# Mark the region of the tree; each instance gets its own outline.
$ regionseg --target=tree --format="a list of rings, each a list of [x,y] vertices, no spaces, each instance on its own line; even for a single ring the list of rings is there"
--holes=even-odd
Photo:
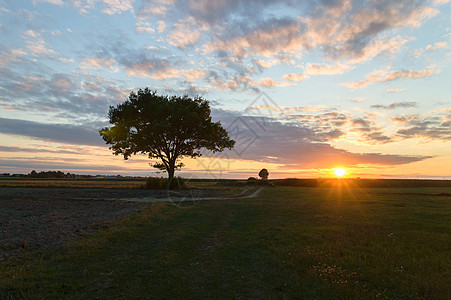
[[[262,169],[259,173],[258,175],[264,180],[267,180],[269,175],[269,173],[267,169]]]
[[[226,130],[221,126],[220,122],[212,122],[210,115],[211,111],[208,101],[200,97],[190,98],[186,95],[182,97],[157,95],[155,91],[146,88],[130,94],[128,100],[115,107],[111,106],[109,110],[109,121],[114,126],[98,131],[106,143],[112,145],[110,148],[116,156],[120,154],[127,160],[130,156],[138,153],[147,154],[149,158],[157,158],[161,162],[154,163],[153,167],[167,172],[170,181],[174,176],[174,172],[182,167],[181,159],[186,156],[193,158],[201,156],[200,150],[204,148],[214,152],[218,152],[233,148],[235,141],[230,139]]]

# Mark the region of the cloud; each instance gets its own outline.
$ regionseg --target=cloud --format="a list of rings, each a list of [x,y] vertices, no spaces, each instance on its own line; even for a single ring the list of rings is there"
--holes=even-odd
[[[119,14],[126,11],[130,11],[133,12],[133,6],[134,0],[101,0],[104,4],[105,6],[103,10],[104,13],[111,15],[115,14]]]
[[[200,70],[193,71],[193,75],[187,74],[188,69],[179,68],[178,66],[186,66],[187,64],[184,60],[174,55],[167,55],[169,53],[165,47],[157,48],[150,48],[147,46],[142,49],[130,47],[130,42],[126,36],[120,35],[112,37],[105,37],[106,43],[98,45],[96,50],[97,56],[102,58],[89,59],[86,64],[87,66],[94,67],[98,65],[106,66],[112,68],[114,62],[124,70],[128,76],[143,77],[147,77],[162,80],[170,78],[178,78],[179,75],[190,75],[188,77],[192,77],[199,74]],[[159,50],[157,51],[142,51],[147,50]],[[113,40],[110,44],[109,40]]]
[[[194,45],[198,40],[200,36],[199,28],[197,28],[194,18],[187,18],[189,19],[179,20],[179,22],[175,24],[172,31],[168,37],[167,42],[177,47],[182,48],[190,47]]]
[[[316,141],[323,141],[332,140],[340,137],[346,134],[340,129],[348,122],[348,117],[344,114],[337,112],[331,111],[333,112],[322,112],[315,114],[296,114],[294,113],[286,115],[286,119],[291,121],[295,121],[300,126],[309,128],[311,132],[316,135],[311,137],[311,140]]]
[[[174,74],[170,74],[168,71],[172,69],[170,61],[164,58],[153,57],[149,58],[142,56],[140,57],[136,57],[131,60],[127,61],[127,58],[122,60],[121,63],[126,67],[126,71],[127,75],[131,76],[150,77],[158,73],[160,78],[174,78],[178,75]],[[168,74],[164,76],[160,74]]]
[[[418,27],[422,21],[435,15],[439,11],[424,6],[418,1],[385,1],[381,2],[375,1],[360,2],[356,1],[332,1],[328,3],[337,4],[329,8],[318,6],[316,13],[301,19],[307,26],[304,42],[311,48],[320,46],[324,48],[326,54],[335,59],[348,59],[355,63],[364,61],[377,55],[387,50],[391,51],[393,44],[397,50],[405,41],[399,37],[388,39],[380,34],[394,28],[407,26]]]
[[[203,49],[207,52],[222,52],[226,51],[230,55],[241,59],[250,56],[255,56],[259,55],[267,57],[276,56],[285,53],[302,49],[301,36],[299,35],[300,25],[296,21],[289,18],[281,18],[267,20],[253,28],[244,28],[243,34],[227,39],[223,37],[219,37],[213,42],[206,44]]]
[[[333,107],[322,105],[311,107],[300,107],[302,106],[288,107],[280,106],[273,104],[260,104],[251,106],[246,109],[246,115],[251,116],[271,116],[271,120],[276,120],[284,124],[290,124],[308,129],[311,134],[308,139],[313,142],[329,142],[339,138],[344,139],[350,134],[353,141],[356,136],[359,141],[370,145],[392,143],[398,141],[401,137],[390,129],[387,130],[385,125],[378,120],[376,115],[371,113],[362,113],[359,115],[352,114],[344,111],[340,112]],[[412,107],[416,106],[416,101],[404,102],[393,103],[389,105],[376,105],[372,108],[390,109]],[[449,110],[439,110],[437,114],[449,114]],[[400,121],[396,121],[388,127],[397,127]]]
[[[270,78],[261,78],[260,80],[256,81],[250,81],[249,84],[255,86],[260,86],[266,88],[277,87],[275,86],[282,87],[292,85],[294,84],[291,82],[279,82],[274,80]]]
[[[352,127],[353,126],[357,128],[353,128],[358,130],[361,131],[370,131],[371,129],[371,122],[362,118],[358,117],[360,118],[355,118],[351,120]]]
[[[64,5],[64,1],[62,0],[33,0],[33,4],[36,4],[41,2],[46,3],[54,4],[55,5],[62,6]]]
[[[387,93],[399,93],[405,91],[405,89],[397,88],[395,89],[387,89]]]
[[[152,25],[148,22],[138,21],[135,25],[136,31],[140,33],[145,33],[143,32],[152,33],[150,34],[155,33],[155,31],[153,27],[152,29]]]
[[[339,65],[319,64],[313,64],[307,63],[306,67],[305,68],[305,74],[310,75],[325,75],[342,74],[346,71],[350,69],[350,65],[337,64]]]
[[[355,153],[333,147],[327,142],[344,134],[338,129],[348,121],[347,116],[332,112],[328,113],[324,112],[319,114],[315,117],[307,115],[302,117],[302,120],[295,118],[290,122],[279,122],[273,118],[257,116],[253,117],[234,112],[217,109],[212,109],[213,120],[219,120],[237,142],[236,148],[223,154],[228,158],[279,164],[288,168],[329,168],[339,164],[351,166],[372,164],[377,165],[397,165],[406,164],[431,158],[433,156],[384,154],[378,153]],[[23,120],[0,118],[0,133],[30,137],[46,141],[76,145],[85,145],[100,146],[104,145],[97,131],[101,127],[79,126],[67,124],[48,124]],[[376,131],[372,131],[367,133],[370,139],[384,143],[387,137]],[[371,128],[371,123],[363,119],[351,119],[352,125]],[[29,151],[25,148],[1,146],[0,151],[13,152]],[[305,110],[301,106],[282,109],[286,113]],[[52,150],[38,150],[33,152],[52,152]],[[406,119],[409,123],[415,121],[414,117]],[[276,109],[270,106],[265,107],[255,105],[260,108]],[[60,154],[66,151],[54,150]],[[206,156],[215,157],[211,153]],[[34,160],[30,160],[31,165]]]
[[[436,43],[432,45],[428,45],[426,48],[426,50],[430,51],[434,51],[438,49],[442,49],[447,48],[448,45],[447,42],[436,42]]]
[[[440,72],[439,70],[435,70],[431,68],[423,70],[418,71],[416,70],[404,70],[391,72],[391,73],[380,81],[385,82],[400,79],[418,79],[426,77],[431,76]]]
[[[38,57],[44,57],[49,58],[57,56],[57,53],[53,50],[47,47],[46,42],[42,35],[39,33],[30,29],[29,29],[22,35],[25,40],[26,44],[26,48],[31,52],[33,56]]]
[[[99,2],[103,4],[102,12],[109,15],[120,14],[126,11],[133,11],[133,5],[136,0],[95,0],[97,1],[89,0],[65,0],[67,1],[59,0],[33,0],[33,4],[42,3],[48,3],[60,6],[66,5],[65,4],[77,9],[80,13],[87,14],[91,10],[95,8],[96,2]]]
[[[364,80],[353,82],[348,82],[341,84],[349,88],[357,89],[364,88],[372,84],[381,82],[383,83],[400,79],[419,79],[431,76],[440,72],[441,71],[434,69],[432,66],[428,68],[423,70],[402,70],[396,71],[378,70],[373,72],[366,76]]]
[[[434,1],[410,0],[389,1],[327,0],[314,1],[270,0],[97,0],[34,0],[37,5],[44,2],[65,7],[31,6],[36,12],[27,11],[16,5],[5,4],[10,10],[0,9],[2,18],[0,32],[6,36],[0,47],[0,106],[6,116],[11,112],[22,118],[39,119],[54,123],[34,126],[39,128],[59,125],[63,128],[83,124],[82,128],[98,128],[92,123],[105,121],[109,106],[124,100],[131,89],[144,84],[171,94],[206,94],[228,105],[228,99],[247,97],[245,93],[298,84],[315,75],[353,75],[357,65],[372,61],[398,67],[407,62],[412,66],[407,69],[382,69],[343,84],[352,88],[360,88],[379,83],[391,83],[395,80],[427,78],[439,72],[438,66],[420,67],[411,55],[400,60],[403,53],[409,54],[418,34],[416,28],[439,12],[433,8]],[[293,106],[277,108],[254,105],[254,110],[271,110],[279,119],[264,119],[280,138],[266,132],[259,133],[261,150],[252,148],[259,159],[289,162],[276,152],[278,139],[283,144],[283,132],[288,132],[296,143],[286,142],[287,146],[298,150],[298,156],[283,145],[281,151],[305,164],[310,161],[297,157],[303,154],[318,157],[318,161],[326,161],[327,155],[309,152],[323,149],[332,156],[337,155],[349,160],[377,159],[402,161],[402,156],[389,157],[376,153],[352,153],[332,147],[333,140],[348,138],[351,143],[357,139],[368,144],[378,144],[419,137],[445,140],[448,120],[444,114],[419,115],[409,123],[382,119],[383,115],[401,112],[394,109],[414,107],[413,103],[398,99],[380,104],[372,103],[371,109],[386,110],[384,114],[374,116],[357,112],[357,107],[350,113],[341,109]],[[284,101],[330,101],[343,99],[333,88],[325,98],[316,98],[322,91],[313,83],[302,91],[303,97]],[[60,28],[61,15],[48,16],[54,10],[70,12],[72,7],[74,22],[87,22],[84,27],[72,27],[73,32],[66,32],[67,26]],[[423,52],[449,47],[447,42],[433,42],[427,47],[421,46]],[[88,30],[107,23],[112,25],[105,32]],[[404,158],[411,161],[425,159],[422,155]],[[436,58],[431,52],[426,63],[431,64]],[[253,124],[248,115],[242,114],[242,120]],[[335,79],[328,77],[321,83],[330,84]],[[387,89],[387,93],[403,91],[401,89]],[[111,80],[93,74],[106,74]],[[26,136],[39,136],[36,132],[27,133]],[[229,90],[241,94],[235,98]],[[369,63],[361,68],[372,70]],[[287,92],[292,96],[294,88],[290,88]],[[128,22],[130,26],[124,27],[122,21]],[[264,146],[265,141],[275,150]],[[121,71],[115,75],[107,72]],[[349,107],[344,101],[341,107]],[[61,140],[57,133],[55,139]]]
[[[56,150],[37,148],[30,148],[16,147],[4,146],[0,146],[0,152],[17,152],[36,153],[49,153],[68,154],[79,154],[79,152],[67,150]]]
[[[127,70],[127,75],[131,76],[142,77],[149,77],[158,80],[164,80],[172,78],[182,79],[187,82],[191,82],[199,79],[203,79],[206,73],[207,72],[199,68],[193,69],[178,69],[172,67],[170,61],[166,59],[152,58],[147,58],[143,57],[143,61],[131,62],[131,65],[125,65]]]
[[[0,65],[6,66],[6,65],[20,61],[22,57],[23,57],[27,54],[21,49],[6,49],[1,52],[0,53]]]
[[[50,124],[24,120],[0,118],[0,133],[13,135],[24,136],[52,142],[82,145],[103,146],[104,144],[98,132],[101,128],[95,129],[82,126],[78,126],[67,124]]]
[[[164,21],[160,20],[159,22],[158,20],[158,28],[157,26],[158,33],[163,33],[166,29],[166,23]]]
[[[165,17],[170,10],[171,8],[175,3],[175,1],[169,0],[163,0],[165,1],[157,0],[156,1],[150,0],[144,0],[141,6],[138,10],[137,15],[138,18],[143,19],[151,19],[155,17],[155,16],[160,17]]]
[[[357,64],[369,61],[374,58],[379,56],[383,54],[393,55],[399,52],[405,43],[409,42],[407,40],[402,38],[399,36],[389,38],[384,36],[384,37],[375,38],[375,39],[367,44],[365,48],[361,49],[360,52],[354,53],[349,50],[345,50],[343,54],[349,58],[348,63],[351,64]],[[336,59],[341,56],[336,56],[337,54],[334,54]],[[351,53],[345,53],[348,51]],[[340,51],[338,55],[341,55]]]
[[[271,62],[266,61],[258,59],[252,59],[253,64],[255,65],[259,72],[262,72],[263,70],[271,67]]]
[[[255,87],[258,83],[254,81],[252,81],[250,77],[246,75],[237,75],[233,76],[229,79],[223,79],[217,72],[211,71],[206,74],[206,79],[218,90],[225,90],[236,91],[240,89],[244,90],[251,86],[255,88],[253,91],[257,93],[261,91]]]
[[[265,68],[254,62],[256,58],[272,58],[271,65],[282,63],[296,65],[304,53],[321,52],[324,59],[337,61],[335,64],[306,64],[304,75],[341,74],[351,69],[354,65],[371,60],[381,55],[396,55],[409,40],[399,35],[393,36],[393,29],[409,26],[417,27],[439,12],[420,1],[367,1],[363,2],[351,0],[311,2],[275,1],[240,1],[201,0],[199,1],[176,1],[174,10],[181,14],[188,7],[188,18],[196,19],[196,26],[210,28],[204,32],[214,32],[214,34],[195,36],[195,41],[200,43],[200,48],[205,56],[215,55],[220,63],[235,70],[238,64],[243,68],[250,59],[259,73]],[[240,90],[235,81],[229,76],[220,80],[216,78],[213,85],[222,91],[227,85],[229,90]],[[195,45],[190,40],[191,33],[187,30],[186,41],[182,38],[174,40],[181,40],[180,48]],[[272,11],[286,11],[275,16]],[[231,65],[223,64],[226,60],[235,62]],[[233,77],[249,75],[242,72]],[[299,83],[301,76],[295,80],[288,79]],[[356,86],[351,83],[347,83],[348,86]],[[243,85],[245,89],[251,85]],[[202,41],[208,41],[202,45]]]
[[[429,139],[442,140],[446,141],[451,139],[451,114],[440,114],[433,116],[409,115],[403,115],[391,118],[392,121],[404,127],[396,131],[398,136],[405,139],[414,138],[422,138]]]
[[[366,116],[364,117],[356,117],[351,120],[351,127],[350,131],[356,132],[360,133],[360,140],[370,144],[383,144],[393,142],[396,140],[388,136],[381,131],[382,128],[377,123],[374,119],[370,119]]]
[[[381,131],[375,131],[363,135],[365,141],[366,141],[372,144],[383,144],[387,143],[394,142],[393,138],[386,135]]]
[[[71,123],[76,123],[87,118],[93,120],[104,119],[108,111],[108,107],[124,99],[130,90],[120,85],[120,81],[107,80],[100,76],[95,76],[88,73],[53,73],[48,70],[40,71],[44,73],[48,71],[49,75],[43,76],[31,76],[33,75],[22,76],[20,72],[0,68],[0,75],[3,79],[0,86],[2,89],[2,97],[8,101],[0,101],[0,108],[25,112],[28,117],[30,114],[37,113],[41,116],[43,115],[54,120],[56,116],[65,116]],[[34,73],[34,67],[33,62],[27,65],[30,73]]]
[[[262,15],[267,11],[271,11],[278,8],[283,7],[290,3],[290,1],[281,0],[277,1],[265,0],[256,1],[236,0],[222,1],[224,0],[200,0],[196,1],[192,0],[186,1],[179,1],[175,5],[179,7],[186,7],[182,4],[187,3],[187,12],[191,16],[211,26],[218,25],[230,22],[232,26],[235,20],[246,20],[247,22],[251,22],[256,19],[259,20]]]
[[[318,142],[318,132],[316,133],[310,128],[291,123],[284,124],[267,118],[249,117],[231,112],[216,109],[212,111],[214,118],[220,119],[237,143],[234,150],[227,152],[227,157],[270,163],[280,164],[290,168],[330,168],[342,164],[350,166],[364,164],[389,165],[397,165],[406,164],[430,158],[432,156],[412,156],[375,153],[354,153],[344,150],[335,148],[328,143]]]
[[[116,61],[113,59],[92,58],[91,58],[83,60],[80,64],[80,69],[84,70],[87,69],[99,70],[103,68],[109,69],[110,71],[117,72],[119,68],[115,67]]]
[[[388,105],[379,105],[381,104],[375,105],[371,105],[370,108],[383,109],[388,110],[392,110],[398,108],[407,108],[416,107],[417,105],[416,101],[411,101],[407,102],[395,102]]]
[[[294,82],[298,82],[303,81],[303,80],[308,78],[308,76],[300,74],[292,73],[288,73],[290,74],[285,74],[284,73],[283,78]]]
[[[133,6],[134,0],[100,0],[96,1],[102,3],[103,7],[102,12],[109,15],[120,14],[126,11],[130,11],[133,12]],[[95,8],[96,2],[92,0],[70,0],[65,2],[69,5],[79,10],[80,13],[87,14],[89,13],[89,11]]]
[[[418,26],[437,12],[420,1],[384,1],[380,3],[373,1],[366,2],[346,0],[312,2],[281,0],[276,1],[212,0],[161,0],[151,1],[145,0],[137,9],[136,29],[140,32],[160,33],[157,38],[159,45],[171,45],[163,51],[142,51],[132,48],[133,41],[116,42],[120,37],[105,37],[105,45],[99,46],[107,53],[94,53],[96,57],[108,60],[112,59],[123,66],[129,76],[149,77],[160,80],[171,79],[178,79],[178,84],[185,80],[185,70],[189,70],[186,65],[189,61],[185,55],[175,56],[178,50],[173,47],[203,55],[201,62],[203,69],[216,76],[206,76],[204,88],[235,91],[247,91],[258,92],[262,88],[291,85],[310,75],[331,74],[341,74],[353,68],[354,64],[365,62],[381,55],[392,55],[398,52],[408,40],[400,35],[393,36],[392,29],[408,26]],[[303,53],[320,52],[328,61],[335,60],[335,63],[310,63],[306,65],[303,75],[294,73],[286,74],[282,80],[267,76],[264,81],[255,78],[267,68],[280,64],[299,65]],[[90,1],[79,1],[89,6]]]

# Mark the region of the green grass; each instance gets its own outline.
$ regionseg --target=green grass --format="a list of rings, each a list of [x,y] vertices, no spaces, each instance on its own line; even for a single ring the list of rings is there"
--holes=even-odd
[[[71,243],[50,253],[36,253],[16,259],[0,266],[0,299],[19,298],[42,299],[59,298],[90,299],[133,298],[167,299],[182,298],[242,298],[265,299],[269,298],[372,299],[446,299],[450,297],[451,275],[451,198],[437,194],[451,192],[450,188],[394,189],[375,189],[285,188],[265,188],[257,199],[205,201],[188,208],[182,208],[169,204],[152,204],[149,208],[91,236]]]

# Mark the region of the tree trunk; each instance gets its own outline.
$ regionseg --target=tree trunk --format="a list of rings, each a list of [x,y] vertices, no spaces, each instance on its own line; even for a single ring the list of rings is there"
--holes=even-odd
[[[168,179],[170,183],[174,177],[175,170],[175,166],[171,165],[170,165],[167,170],[168,174]]]

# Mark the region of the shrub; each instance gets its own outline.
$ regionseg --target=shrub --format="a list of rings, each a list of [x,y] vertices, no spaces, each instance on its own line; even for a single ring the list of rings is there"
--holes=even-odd
[[[145,182],[144,188],[149,189],[172,189],[170,190],[177,189],[186,189],[188,188],[186,182],[183,178],[179,177],[174,177],[171,181],[170,183],[167,178],[159,177],[150,177],[146,179],[146,184]]]
[[[265,186],[273,187],[275,186],[274,183],[268,180],[259,180],[258,183],[258,185]]]
[[[147,178],[145,183],[144,188],[149,189],[162,189],[164,178],[154,177],[151,177]]]
[[[274,186],[274,185],[271,181],[262,179],[258,179],[253,177],[249,177],[246,183],[248,185],[266,186]]]
[[[181,177],[175,176],[168,185],[168,181],[166,178],[166,188],[169,189],[173,190],[174,189],[188,189],[188,187],[185,180]]]

